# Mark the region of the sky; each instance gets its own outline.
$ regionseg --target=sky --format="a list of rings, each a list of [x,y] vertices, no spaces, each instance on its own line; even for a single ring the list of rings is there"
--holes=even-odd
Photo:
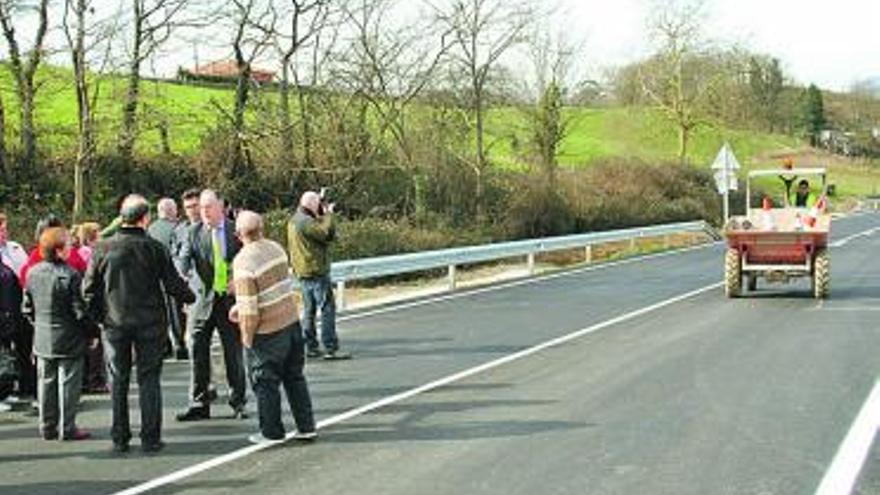
[[[779,58],[787,75],[802,84],[814,83],[825,89],[846,91],[853,83],[870,78],[880,78],[880,0],[836,0],[832,2],[803,0],[705,0],[706,20],[704,34],[708,39],[728,43],[736,43],[750,50]],[[587,78],[601,79],[605,69],[635,61],[652,51],[646,28],[651,5],[663,0],[535,0],[543,5],[558,4],[558,13],[552,20],[552,27],[565,31],[581,45],[583,51],[578,72]],[[196,56],[201,63],[230,56],[224,33],[202,32],[194,37],[196,41],[178,42],[171,45],[151,65],[160,75],[173,76],[178,66],[192,67]],[[406,17],[414,12],[412,0],[399,0],[400,9],[391,16]],[[102,12],[112,12],[120,0],[95,0]],[[19,33],[34,32],[26,20],[19,24]],[[57,63],[67,63],[67,57],[56,56]],[[56,31],[55,44],[64,39]],[[431,0],[439,4],[444,0]]]
[[[713,40],[737,43],[751,50],[771,55],[780,59],[786,72],[798,82],[804,84],[814,83],[825,89],[846,90],[852,83],[869,78],[880,78],[880,0],[837,0],[833,1],[783,0],[708,0],[705,6],[707,18],[704,35]],[[571,12],[572,27],[586,35],[586,53],[594,66],[615,65],[636,60],[651,51],[645,34],[649,4],[647,0],[559,0],[560,7]]]

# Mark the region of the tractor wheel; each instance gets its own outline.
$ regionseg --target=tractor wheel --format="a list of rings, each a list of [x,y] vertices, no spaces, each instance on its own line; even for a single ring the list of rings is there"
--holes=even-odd
[[[728,249],[725,258],[725,294],[729,298],[740,297],[742,290],[742,277],[740,253],[735,249]]]
[[[751,274],[747,276],[747,282],[748,290],[751,292],[755,292],[757,289],[757,285],[758,275],[756,274]]]
[[[830,294],[830,280],[831,276],[830,269],[831,265],[829,252],[825,249],[821,249],[817,251],[814,261],[813,272],[813,283],[814,297],[817,299],[826,299]]]

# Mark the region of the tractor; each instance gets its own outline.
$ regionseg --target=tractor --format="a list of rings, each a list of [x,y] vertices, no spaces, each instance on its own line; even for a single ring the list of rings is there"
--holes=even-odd
[[[774,283],[787,283],[797,278],[810,277],[813,296],[818,299],[828,298],[830,291],[830,256],[828,245],[831,217],[827,212],[827,174],[824,168],[787,168],[749,171],[747,177],[745,215],[732,217],[724,226],[727,248],[724,265],[724,280],[725,294],[730,298],[742,296],[745,288],[750,292],[757,291],[759,279]],[[778,177],[785,186],[784,196],[778,204],[768,197],[764,197],[760,208],[754,208],[751,203],[752,182],[756,179],[765,180],[769,177]],[[821,177],[821,192],[812,204],[796,206],[791,195],[793,182],[800,181],[811,177]]]

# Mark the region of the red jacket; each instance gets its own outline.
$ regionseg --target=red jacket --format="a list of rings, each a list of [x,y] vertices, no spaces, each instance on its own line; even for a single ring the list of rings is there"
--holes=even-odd
[[[27,275],[30,269],[35,265],[43,261],[43,259],[39,249],[35,248],[31,252],[28,259],[19,271],[19,278],[22,287],[26,287]],[[87,268],[87,264],[75,249],[71,249],[70,254],[67,260],[67,264],[72,268],[81,274],[84,274]]]

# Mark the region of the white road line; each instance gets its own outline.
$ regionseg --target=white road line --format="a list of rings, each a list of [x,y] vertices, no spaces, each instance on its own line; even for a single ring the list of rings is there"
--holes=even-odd
[[[723,284],[719,282],[662,301],[602,322],[500,358],[411,389],[376,401],[318,422],[316,428],[321,429],[376,410],[438,388],[532,355],[552,347],[560,345],[606,328],[644,315],[718,288]],[[270,447],[266,445],[252,445],[143,483],[115,493],[115,495],[137,495],[173,483],[245,457]],[[286,442],[292,438],[293,433],[286,435]]]
[[[492,285],[488,287],[451,293],[435,297],[429,297],[406,303],[397,304],[393,303],[374,310],[367,310],[338,317],[336,321],[349,321],[401,310],[489,292],[574,275],[596,270],[615,267],[628,264],[681,254],[713,247],[724,244],[726,241],[717,241],[690,247],[641,256],[605,263],[600,263],[570,270]],[[838,241],[831,243],[831,247],[840,247],[859,237],[872,235],[880,229],[880,226],[857,233]],[[854,218],[863,214],[849,214],[844,218]]]
[[[880,381],[877,381],[841,445],[832,463],[815,493],[817,495],[848,495],[852,492],[859,474],[870,451],[874,439],[880,425]]]
[[[318,422],[317,428],[324,428],[457,381],[531,355],[551,347],[557,346],[591,333],[682,301],[722,286],[719,282],[660,302],[518,352],[395,395],[389,396],[374,402]],[[350,320],[409,308],[526,284],[568,276],[584,272],[628,264],[712,247],[723,243],[723,241],[693,247],[622,260],[615,262],[593,265],[582,268],[549,275],[532,278],[470,291],[458,292],[442,296],[339,317],[338,320]],[[269,447],[265,445],[252,445],[203,462],[115,493],[114,495],[137,495],[181,480],[248,456]],[[292,439],[292,433],[287,435],[286,440]]]
[[[718,241],[680,249],[636,257],[605,263],[598,263],[575,269],[498,284],[482,288],[451,293],[440,296],[421,299],[412,302],[398,304],[392,303],[388,306],[379,308],[375,310],[367,310],[338,317],[336,321],[348,321],[415,307],[442,302],[449,300],[481,294],[498,290],[560,278],[597,270],[616,267],[633,263],[686,253],[716,246],[723,243]]]
[[[839,247],[843,246],[856,239],[863,237],[868,237],[876,233],[880,228],[876,227],[849,236],[842,239],[834,242],[829,245],[832,247]]]

